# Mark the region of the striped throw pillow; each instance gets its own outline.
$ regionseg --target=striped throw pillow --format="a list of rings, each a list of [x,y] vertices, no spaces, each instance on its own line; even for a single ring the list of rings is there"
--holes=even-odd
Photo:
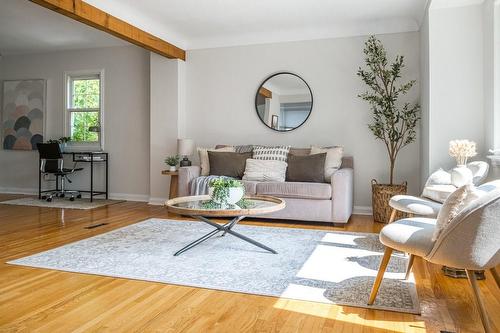
[[[290,150],[290,146],[254,146],[253,151],[253,159],[264,160],[271,160],[287,162],[289,150]]]

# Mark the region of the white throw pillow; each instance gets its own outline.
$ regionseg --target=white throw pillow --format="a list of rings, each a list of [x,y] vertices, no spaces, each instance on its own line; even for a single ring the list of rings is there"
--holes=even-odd
[[[451,184],[451,173],[444,170],[440,169],[430,175],[425,184],[422,194],[422,196],[438,202],[443,203],[447,199],[450,194],[454,192],[458,188]]]
[[[440,169],[431,174],[428,179],[425,185],[427,188],[427,186],[436,185],[450,185],[451,183],[451,173],[444,170],[440,168]]]
[[[249,181],[269,181],[284,182],[286,177],[287,163],[283,161],[251,159],[246,159],[246,165],[244,175],[242,179]]]
[[[199,156],[201,171],[200,175],[203,176],[208,176],[210,171],[208,152],[208,151],[225,152],[234,152],[235,148],[231,146],[226,146],[228,147],[217,148],[219,149],[201,148],[197,148],[197,149]]]
[[[313,146],[312,145],[310,155],[315,154],[326,153],[325,166],[324,165],[325,180],[327,183],[331,182],[331,177],[341,166],[343,154],[343,147],[338,147],[324,148]]]
[[[253,154],[252,158],[260,160],[273,160],[287,162],[288,154],[291,146],[254,146],[253,150]]]
[[[436,228],[433,235],[433,241],[437,240],[440,235],[448,226],[453,219],[468,205],[472,202],[480,197],[482,192],[478,191],[474,185],[469,184],[463,186],[459,188],[455,191],[447,198],[439,212],[436,223]]]

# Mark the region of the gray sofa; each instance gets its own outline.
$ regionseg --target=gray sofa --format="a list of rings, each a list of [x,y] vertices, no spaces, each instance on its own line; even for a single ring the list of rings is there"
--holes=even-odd
[[[329,222],[342,225],[347,223],[352,213],[353,205],[353,157],[344,155],[341,167],[333,175],[330,183],[284,182],[265,182],[243,181],[247,195],[269,195],[281,198],[286,201],[286,208],[276,213],[265,215],[264,218],[325,222]],[[190,166],[179,168],[179,186],[178,191],[180,197],[190,195],[190,182],[200,176],[200,166]],[[310,149],[305,148],[291,148],[290,153],[297,155],[309,155]]]

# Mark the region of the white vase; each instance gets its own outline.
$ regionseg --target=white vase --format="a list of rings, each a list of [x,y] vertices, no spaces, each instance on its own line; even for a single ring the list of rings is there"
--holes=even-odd
[[[169,169],[170,172],[175,172],[176,170],[176,166],[170,166]]]
[[[233,205],[240,201],[243,197],[244,195],[244,191],[242,187],[232,187],[230,188],[229,189],[229,195],[226,201],[229,204]],[[209,195],[212,199],[214,202],[219,203],[223,203],[213,198],[213,193],[214,189],[213,187],[209,187]]]
[[[451,182],[453,186],[460,187],[472,183],[473,175],[471,170],[469,169],[464,165],[457,165],[457,167],[453,168],[451,171]]]

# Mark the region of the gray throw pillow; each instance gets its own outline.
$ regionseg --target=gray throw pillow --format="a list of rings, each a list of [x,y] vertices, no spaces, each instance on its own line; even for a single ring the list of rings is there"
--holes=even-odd
[[[244,173],[246,164],[246,160],[252,157],[252,153],[220,152],[208,151],[208,155],[210,168],[210,175],[224,176],[236,178],[242,178]]]
[[[286,180],[292,182],[313,182],[322,183],[325,181],[324,172],[325,162],[327,153],[319,153],[321,154],[308,155],[302,156],[290,154],[288,156],[288,166],[287,171]]]

